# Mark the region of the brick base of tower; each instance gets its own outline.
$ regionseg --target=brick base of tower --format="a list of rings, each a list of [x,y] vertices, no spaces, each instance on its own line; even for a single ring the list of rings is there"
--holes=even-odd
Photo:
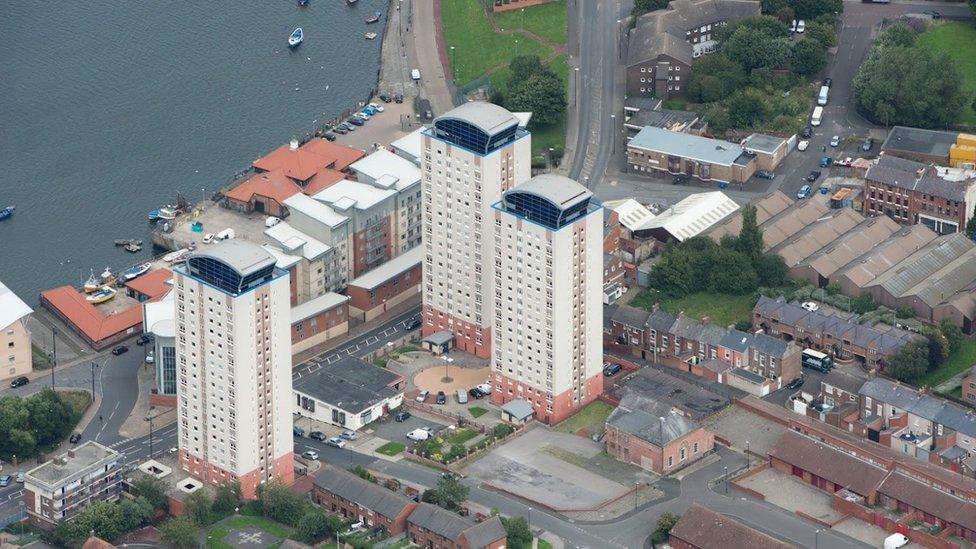
[[[454,348],[481,358],[490,358],[491,350],[491,327],[482,327],[462,320],[449,314],[437,310],[427,304],[423,305],[421,336],[425,337],[439,331],[451,331],[454,335]]]
[[[548,402],[543,391],[537,392],[535,388],[529,385],[507,377],[498,373],[493,373],[492,377],[493,387],[491,397],[492,403],[500,406],[512,400],[521,399],[528,401],[533,406],[535,419],[549,425],[554,425],[573,415],[588,404],[597,399],[603,390],[604,376],[600,373],[593,375],[585,381],[586,394],[574,404],[572,389],[553,396],[551,412],[547,408]]]
[[[188,454],[180,449],[179,454],[180,469],[201,481],[216,486],[233,482],[233,477],[231,473]],[[273,466],[274,480],[282,485],[289,486],[294,483],[294,453],[288,453],[276,459]],[[247,499],[257,499],[256,489],[261,484],[262,472],[258,469],[238,476],[236,480],[241,486],[242,498]]]

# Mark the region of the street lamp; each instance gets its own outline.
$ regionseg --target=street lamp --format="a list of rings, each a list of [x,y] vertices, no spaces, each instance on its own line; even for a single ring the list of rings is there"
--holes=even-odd
[[[148,415],[144,420],[149,422],[150,429],[149,434],[150,437],[149,442],[149,458],[152,459],[153,455],[153,437],[154,433],[153,426],[153,420],[161,416],[164,412],[154,416]],[[150,412],[152,409],[150,407]]]
[[[615,154],[616,132],[616,118],[615,114],[611,114],[612,126],[611,136],[612,142],[612,155]]]
[[[574,68],[575,80],[575,100],[576,108],[580,107],[579,106],[580,82],[579,84],[580,74],[580,70],[579,66]]]
[[[51,383],[52,391],[55,387],[55,372],[57,360],[57,347],[56,343],[57,339],[57,328],[54,326],[52,326],[52,338],[53,352],[51,370]]]
[[[515,47],[515,53],[514,57],[518,57],[518,39],[515,39],[514,43]]]
[[[639,481],[635,481],[635,488],[634,493],[635,497],[634,502],[634,511],[636,511],[638,506],[638,498],[640,482]]]
[[[91,385],[92,399],[93,403],[95,399],[95,379],[94,375],[97,364],[93,361],[91,363]]]
[[[724,472],[725,482],[725,494],[728,494],[728,485],[729,481],[728,476],[728,468],[729,467],[725,466],[723,468]]]
[[[746,449],[747,465],[747,469],[752,466],[751,465],[751,457],[749,453],[749,442],[748,439],[745,443],[746,445]]]
[[[554,165],[553,157],[554,153],[554,148],[549,146],[548,150],[549,154],[549,171],[551,172]]]
[[[451,75],[452,81],[456,79],[456,49],[454,45],[450,46],[451,56]]]

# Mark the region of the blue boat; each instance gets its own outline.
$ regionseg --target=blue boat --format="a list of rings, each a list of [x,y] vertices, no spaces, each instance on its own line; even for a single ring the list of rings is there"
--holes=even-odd
[[[288,39],[288,47],[292,49],[296,48],[302,43],[303,39],[303,32],[300,27],[295,29]]]
[[[159,209],[155,209],[148,212],[148,217],[149,221],[155,221],[159,219]]]
[[[7,207],[0,209],[0,220],[4,220],[12,216],[16,206],[7,206]]]

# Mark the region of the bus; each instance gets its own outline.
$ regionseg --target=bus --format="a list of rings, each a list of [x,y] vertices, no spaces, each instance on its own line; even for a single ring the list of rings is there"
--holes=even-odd
[[[811,126],[817,126],[821,125],[822,118],[823,112],[823,106],[818,106],[814,108],[811,117]]]
[[[833,366],[832,358],[826,354],[812,349],[805,349],[802,353],[801,357],[802,365],[803,367],[815,369],[825,373],[829,372]]]

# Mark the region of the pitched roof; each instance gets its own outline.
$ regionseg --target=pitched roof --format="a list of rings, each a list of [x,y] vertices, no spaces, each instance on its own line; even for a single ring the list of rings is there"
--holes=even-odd
[[[756,209],[756,222],[760,226],[771,218],[787,209],[794,202],[781,191],[777,190],[767,194],[752,204]],[[742,213],[741,209],[716,224],[707,231],[708,236],[717,242],[725,235],[738,236],[742,226]]]
[[[366,153],[362,150],[337,143],[331,142],[323,138],[313,138],[300,147],[300,149],[306,151],[314,153],[324,157],[332,158],[334,163],[331,168],[341,171],[345,170],[353,163],[364,157]]]
[[[474,549],[480,549],[494,544],[498,541],[507,538],[507,533],[503,524],[498,516],[494,516],[470,527],[463,533],[468,546]]]
[[[389,519],[394,519],[413,503],[409,498],[373,483],[345,470],[324,463],[321,470],[315,477],[314,485],[343,499],[359,505]]]
[[[643,229],[662,228],[677,239],[682,241],[705,231],[713,225],[739,209],[738,204],[720,191],[691,194],[653,219],[644,224]]]
[[[224,195],[229,198],[242,202],[249,202],[254,195],[270,198],[281,204],[292,195],[301,193],[301,188],[285,175],[281,169],[273,171],[258,173],[245,180]]]
[[[778,438],[769,451],[769,455],[786,463],[797,466],[815,475],[847,488],[862,496],[870,495],[887,473],[885,469],[844,452],[793,430],[787,430]]]
[[[634,199],[623,199],[612,201],[604,202],[604,207],[608,210],[612,210],[617,212],[620,223],[629,230],[635,231],[643,228],[646,223],[654,218],[655,214],[646,207]]]
[[[854,260],[873,250],[894,233],[900,230],[900,225],[891,218],[885,216],[864,219],[857,225],[843,234],[837,239],[803,260],[802,264],[809,265],[818,275],[828,278],[838,270]]]
[[[759,226],[763,231],[764,250],[768,250],[778,245],[824,216],[830,209],[826,199],[821,199],[819,194],[810,199],[796,202],[793,206],[782,211]]]
[[[416,246],[348,282],[348,286],[369,289],[373,289],[421,264],[424,258],[424,247]],[[418,277],[417,283],[421,282]]]
[[[422,133],[425,127],[421,126],[410,133],[390,143],[390,147],[402,152],[407,155],[413,158],[415,162],[419,164],[419,159],[421,154],[422,144]]]
[[[671,536],[680,539],[693,546],[702,549],[724,549],[739,548],[762,549],[791,549],[793,545],[780,541],[728,517],[697,504],[693,503],[671,530]]]
[[[973,411],[928,393],[923,393],[911,386],[906,385],[881,377],[876,377],[864,383],[858,393],[861,395],[889,405],[897,409],[942,425],[971,437],[976,437],[976,415]]]
[[[834,214],[818,219],[813,223],[801,228],[788,239],[771,248],[771,252],[776,253],[783,257],[787,267],[793,268],[818,251],[823,249],[836,241],[842,235],[852,230],[864,221],[864,217],[852,209],[847,208],[836,211]]]
[[[660,44],[658,36],[665,35],[686,44],[690,56],[691,45],[685,42],[686,31],[721,21],[733,21],[747,16],[760,14],[759,2],[748,0],[672,0],[665,9],[652,11],[638,18],[636,28],[632,32],[627,65],[630,65],[655,58],[661,51],[656,48]]]
[[[923,224],[916,224],[896,232],[864,254],[852,260],[835,271],[835,275],[846,277],[858,287],[862,288],[870,284],[875,278],[927,244],[937,237],[936,233]]]
[[[649,318],[649,314],[646,310],[626,305],[621,305],[616,308],[611,318],[611,321],[635,328],[639,329],[644,327]]]
[[[976,178],[967,178],[960,180],[951,180],[942,178],[934,167],[916,162],[888,155],[882,155],[876,165],[868,170],[865,176],[866,180],[875,182],[925,194],[944,198],[954,201],[965,201],[966,195],[969,188],[976,183]]]
[[[878,276],[868,286],[882,286],[885,291],[897,298],[917,293],[916,288],[920,285],[925,285],[937,272],[953,263],[957,259],[963,257],[976,248],[976,244],[971,241],[962,233],[955,233],[939,237]],[[971,277],[966,283],[971,282]]]
[[[462,535],[467,542],[467,546],[473,549],[481,549],[506,538],[507,534],[498,516],[493,516],[480,523],[475,523],[456,514],[427,503],[419,503],[408,517],[408,522],[419,527],[429,530],[446,539],[459,542]]]
[[[89,339],[96,342],[118,333],[132,329],[140,325],[142,321],[142,306],[136,305],[110,315],[105,315],[93,305],[86,300],[85,296],[81,294],[71,286],[62,286],[41,292],[41,299],[46,301]]]
[[[947,521],[961,525],[970,530],[976,530],[976,504],[937,489],[930,485],[916,480],[898,472],[892,472],[881,484],[878,488],[879,492],[894,498],[926,513]]]
[[[149,297],[149,299],[155,299],[162,296],[168,292],[172,286],[169,282],[173,277],[173,272],[163,267],[144,274],[132,280],[125,282],[125,286],[139,293]]]
[[[649,315],[645,323],[645,327],[662,332],[669,332],[677,319],[677,316],[671,314],[662,309],[658,309]]]
[[[293,324],[312,317],[329,310],[342,305],[351,299],[347,296],[331,292],[326,293],[291,308],[291,323]]]
[[[315,260],[333,248],[293,227],[289,223],[282,221],[264,231],[265,235],[276,241],[286,254],[299,254],[307,260]],[[280,266],[281,258],[272,251],[268,250],[276,259]]]
[[[33,310],[4,284],[0,281],[0,329],[6,328],[18,320],[33,312]]]
[[[676,413],[670,413],[659,417],[642,410],[629,410],[619,407],[608,417],[607,423],[620,430],[633,435],[656,446],[661,447],[697,429],[698,425],[694,422]]]
[[[324,156],[297,146],[297,141],[290,144],[284,144],[266,155],[255,160],[252,164],[254,168],[265,171],[280,171],[286,176],[296,181],[307,181],[320,170],[334,166],[336,159],[331,156]]]
[[[326,168],[320,170],[308,180],[303,191],[306,194],[310,196],[315,194],[342,180],[346,177],[345,173],[332,169]]]

